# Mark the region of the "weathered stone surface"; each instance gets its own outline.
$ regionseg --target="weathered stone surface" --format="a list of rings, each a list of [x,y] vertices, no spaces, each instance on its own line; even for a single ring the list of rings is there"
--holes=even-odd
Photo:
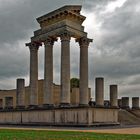
[[[107,123],[110,124],[118,124],[118,109],[112,109],[94,108],[71,108],[67,109],[61,109],[45,110],[19,111],[4,112],[0,112],[0,124],[33,124],[52,125],[71,125],[75,126],[75,125],[79,126],[83,125],[84,126],[88,126],[96,124],[96,125],[101,123],[102,125]]]
[[[132,97],[132,108],[135,109],[139,109],[140,108],[139,104],[140,100],[139,102],[139,97]]]
[[[118,90],[117,85],[110,85],[110,106],[113,107],[118,107]]]
[[[84,30],[84,26],[82,26],[83,21],[86,20],[84,16],[80,14],[81,6],[77,6],[65,6],[47,14],[37,19],[38,23],[39,23],[41,28],[33,33],[35,34],[31,39],[31,43],[25,45],[29,47],[30,53],[30,83],[29,87],[24,87],[24,82],[18,81],[17,90],[18,107],[25,104],[26,108],[23,110],[14,109],[12,110],[0,110],[0,123],[7,124],[26,124],[61,125],[93,125],[96,123],[117,123],[118,109],[92,108],[87,107],[89,102],[88,79],[88,49],[89,43],[93,41],[87,38],[87,34]],[[73,99],[70,95],[70,40],[72,36],[79,42],[80,48],[80,87],[79,91],[76,91],[76,94],[79,99],[80,100],[76,99],[75,104],[79,104],[85,107],[75,107],[69,106]],[[58,36],[61,40],[61,85],[53,85],[53,43]],[[38,52],[39,46],[41,46],[43,41],[45,45],[45,57],[44,78],[44,82],[43,80],[38,83]],[[103,103],[104,89],[103,79],[99,78],[101,79],[96,79],[96,105],[103,107]],[[17,91],[13,90],[14,95],[10,96],[0,94],[1,104],[3,104],[3,107],[16,107],[16,92]],[[49,106],[55,104],[57,107],[52,108]],[[45,107],[49,104],[48,108],[42,108],[43,103]],[[7,100],[7,97],[9,97],[13,100]],[[58,108],[59,103],[62,105]],[[117,103],[113,101],[114,105]],[[27,108],[28,105],[31,108]],[[39,107],[41,108],[34,108]]]
[[[96,78],[95,83],[95,96],[96,106],[99,106],[100,107],[104,106],[104,78]]]
[[[17,91],[16,89],[17,97],[17,105],[18,107],[22,107],[25,106],[25,80],[23,79],[17,79]]]
[[[69,33],[67,32],[63,32],[65,33],[62,33],[60,38],[61,40],[61,104],[70,104],[70,41],[71,37]]]
[[[82,37],[84,38],[79,38],[81,39],[77,40],[79,42],[80,48],[80,105],[88,105],[89,101],[88,90],[88,51],[89,43],[93,41],[92,40],[85,37]]]
[[[40,44],[39,44],[35,42],[31,42],[33,43],[29,43],[25,45],[28,46],[30,51],[30,101],[29,106],[37,106],[38,104],[38,51]]]
[[[122,106],[120,107],[125,108],[129,108],[129,97],[122,97]]]
[[[70,33],[72,35],[70,36],[76,38],[80,38],[88,35],[86,34],[88,33],[84,32],[84,26],[83,28],[82,24],[85,19],[85,17],[84,16],[80,14],[81,8],[81,6],[77,6],[73,5],[74,6],[69,5],[60,8],[54,11],[42,16],[38,18],[37,19],[37,20],[40,25],[41,29],[38,30],[34,32],[34,36],[30,39],[33,41],[38,41],[42,40],[48,36],[58,37],[62,36],[59,34],[64,31],[66,31]]]
[[[44,43],[45,45],[45,58],[44,62],[45,60],[44,73],[44,89],[43,100],[44,98],[43,104],[48,105],[46,104],[51,105],[53,105],[53,46],[54,42],[53,38],[47,38]]]

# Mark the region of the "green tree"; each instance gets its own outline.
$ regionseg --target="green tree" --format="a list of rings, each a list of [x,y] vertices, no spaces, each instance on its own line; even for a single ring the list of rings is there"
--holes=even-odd
[[[70,80],[71,88],[71,89],[74,88],[79,88],[79,79],[77,78],[73,78]]]

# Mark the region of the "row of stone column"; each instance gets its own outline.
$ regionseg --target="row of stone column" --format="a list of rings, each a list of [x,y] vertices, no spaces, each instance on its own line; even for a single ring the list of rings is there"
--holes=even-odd
[[[68,34],[67,32],[60,35],[61,43],[61,102],[61,106],[69,105],[70,103],[70,41],[71,37],[69,33]],[[52,38],[49,37],[43,41],[45,46],[45,51],[44,78],[44,91],[43,102],[44,106],[53,106],[53,45],[55,40],[56,42],[56,39]],[[85,37],[76,40],[79,42],[80,48],[80,105],[88,105],[88,49],[89,43],[93,41],[92,40]],[[29,47],[30,53],[30,106],[37,106],[38,104],[38,49],[41,44],[36,42],[32,42],[25,45]]]
[[[96,107],[103,107],[104,105],[104,78],[96,78],[95,81],[95,99]],[[117,85],[110,85],[110,106],[113,107],[118,107],[118,100],[117,102],[118,98],[118,89]]]
[[[118,107],[118,106],[122,108],[129,108],[129,97],[122,97],[122,99],[118,99],[118,89],[117,85],[110,85],[110,106],[113,107]],[[95,93],[96,98],[95,96],[96,107],[103,107],[104,105],[104,79],[102,78],[96,78],[96,83],[95,81],[96,86],[95,90],[96,94]],[[21,108],[25,106],[25,80],[23,79],[17,79],[17,107],[20,107]],[[139,107],[139,97],[132,97],[132,108],[137,109],[139,109],[140,105]]]
[[[104,79],[102,78],[96,78],[96,106],[99,107],[103,107],[104,105]],[[20,108],[25,106],[25,80],[23,79],[17,79],[17,106],[20,107]],[[117,85],[110,85],[110,103],[112,107],[117,107],[118,105],[117,98],[118,94],[117,89]],[[80,100],[82,100],[82,103],[85,104],[85,101],[83,100],[84,96],[86,99],[86,97],[88,94],[89,93],[85,94],[85,92],[81,95],[83,95],[83,99],[81,96]],[[86,102],[88,106],[89,100],[88,98],[85,100],[88,102]],[[50,97],[46,97],[48,99],[46,100],[50,99]],[[51,99],[52,98],[54,97],[51,97]],[[53,102],[53,99],[52,100]]]
[[[119,107],[122,108],[127,109],[128,108],[129,109],[130,108],[129,103],[129,97],[122,97],[122,98],[118,100]],[[132,97],[132,108],[135,109],[139,109],[140,107],[140,101],[139,97]]]

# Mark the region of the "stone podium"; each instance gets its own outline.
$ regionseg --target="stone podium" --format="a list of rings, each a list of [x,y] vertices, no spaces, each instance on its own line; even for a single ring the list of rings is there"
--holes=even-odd
[[[29,88],[25,87],[24,79],[18,79],[17,82],[16,98],[17,100],[17,107],[23,107],[21,108],[13,108],[14,98],[11,96],[1,98],[0,103],[0,108],[5,101],[6,106],[6,110],[0,110],[0,124],[41,125],[64,126],[81,126],[114,125],[118,124],[118,110],[116,107],[104,108],[104,78],[96,78],[96,106],[89,106],[88,78],[88,50],[90,43],[93,41],[87,37],[87,33],[84,31],[84,27],[82,24],[86,18],[86,17],[80,14],[81,9],[82,7],[78,5],[69,5],[60,8],[38,18],[37,19],[41,29],[35,31],[33,36],[30,42],[25,44],[29,48],[30,54],[30,75]],[[75,40],[79,45],[80,53],[79,80],[79,93],[78,97],[79,99],[78,104],[74,105],[71,104],[70,79],[70,44],[71,38],[75,38]],[[61,77],[61,85],[57,88],[53,88],[56,86],[53,82],[53,46],[59,37],[61,41]],[[44,80],[41,86],[38,80],[38,55],[39,47],[43,45],[44,47]],[[112,106],[116,106],[117,90],[113,88],[111,94]],[[55,94],[54,89],[60,89],[59,91],[60,97],[57,106],[54,102]],[[25,103],[27,107],[23,108]],[[115,100],[112,99],[115,98]]]

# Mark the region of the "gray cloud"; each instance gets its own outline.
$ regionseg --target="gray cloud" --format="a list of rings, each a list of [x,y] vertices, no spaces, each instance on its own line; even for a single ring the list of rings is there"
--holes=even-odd
[[[137,5],[139,5],[140,3],[138,0],[133,1],[129,0],[127,0],[123,6],[119,8],[118,8],[113,12],[104,13],[103,8],[98,9],[95,9],[96,13],[96,20],[101,23],[101,25],[98,32],[94,31],[93,35],[96,39],[94,43],[94,47],[95,47],[93,51],[95,51],[91,57],[93,61],[94,67],[92,71],[94,71],[96,76],[101,75],[105,77],[108,81],[116,82],[120,87],[120,96],[128,95],[129,96],[138,96],[140,95],[139,90],[140,82],[137,78],[138,74],[139,76],[140,68],[139,62],[140,60],[140,47],[139,49],[140,43],[139,39],[140,37],[140,31],[139,27],[140,19],[138,18],[140,15],[140,10]],[[95,54],[97,51],[101,53],[99,54]],[[97,36],[99,35],[100,37]]]
[[[76,0],[71,2],[68,0],[40,0],[42,1],[26,0],[20,1],[16,0],[12,1],[8,0],[0,0],[1,5],[0,6],[0,37],[0,60],[1,58],[0,65],[1,69],[0,70],[0,76],[1,80],[5,83],[5,79],[15,78],[20,77],[26,77],[29,73],[29,52],[28,48],[25,48],[25,43],[29,41],[31,36],[33,35],[33,31],[38,29],[40,27],[39,26],[36,20],[37,17],[56,9],[57,8],[63,6],[67,4],[81,4],[81,0]],[[39,54],[39,77],[42,78],[43,76],[43,63],[44,65],[43,58],[43,53],[44,55],[43,49],[40,49]],[[14,87],[16,86],[14,84],[12,87],[12,83],[8,80],[10,84],[9,83],[9,88]],[[2,89],[8,86],[4,86],[4,84],[1,84],[0,87]]]
[[[89,73],[90,87],[94,88],[94,78],[98,76],[104,76],[106,79],[106,98],[108,95],[108,85],[112,83],[116,83],[120,85],[120,96],[131,95],[133,94],[135,96],[139,95],[139,89],[140,83],[139,79],[140,65],[139,66],[140,58],[140,40],[139,42],[140,34],[140,19],[138,18],[140,15],[140,10],[138,6],[140,4],[139,0],[127,0],[122,7],[117,7],[114,11],[106,13],[106,7],[109,3],[115,0],[86,0],[83,4],[83,11],[88,21],[88,17],[92,19],[94,25],[90,24],[90,28],[86,26],[86,30],[94,40],[89,49]],[[23,1],[16,0],[12,1],[8,0],[0,0],[2,7],[0,4],[0,50],[0,76],[1,80],[0,84],[0,88],[12,88],[16,86],[12,81],[18,77],[25,77],[28,82],[29,66],[29,52],[27,47],[26,49],[24,43],[28,42],[30,38],[33,34],[33,31],[39,29],[39,26],[35,19],[36,18],[44,14],[64,5],[73,4],[82,4],[82,0],[43,0],[39,1],[35,0],[21,0]],[[79,51],[78,44],[75,45],[74,42],[70,45],[76,47],[71,47],[71,66],[72,76],[78,77],[79,73]],[[61,44],[58,43],[54,48],[54,81],[59,84],[60,78],[60,47],[56,47]],[[43,79],[44,57],[44,52],[42,48],[40,48],[39,55],[39,77]]]
[[[92,1],[90,0],[86,0],[83,4],[84,9],[89,12],[91,12],[98,13],[99,11],[104,10],[106,5],[111,2],[115,0],[96,0]]]

